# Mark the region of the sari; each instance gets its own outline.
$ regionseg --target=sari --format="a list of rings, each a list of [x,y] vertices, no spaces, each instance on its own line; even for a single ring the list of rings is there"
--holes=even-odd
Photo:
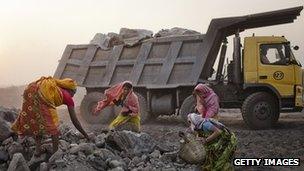
[[[231,162],[236,149],[237,140],[235,134],[231,132],[228,128],[221,123],[211,118],[207,119],[203,118],[199,115],[193,113],[188,115],[188,119],[191,123],[191,130],[194,131],[194,130],[198,132],[199,136],[206,138],[212,134],[211,130],[214,125],[216,127],[222,131],[220,135],[215,139],[211,142],[204,144],[206,152],[206,158],[204,163],[202,166],[202,170],[223,171],[221,170],[227,171],[234,170],[233,166]]]
[[[197,111],[201,114],[203,118],[216,118],[217,120],[217,116],[219,109],[219,99],[215,92],[210,88],[207,85],[199,83],[194,89],[194,90],[198,92],[198,94],[196,97],[196,107]]]
[[[59,123],[58,114],[55,108],[65,103],[66,96],[62,94],[68,94],[65,89],[76,90],[76,84],[74,80],[68,78],[64,79],[57,79],[50,77],[42,77],[36,81],[29,84],[24,91],[23,96],[23,100],[22,109],[18,116],[16,120],[12,125],[11,129],[16,133],[21,136],[32,136],[53,135],[59,135],[60,133],[58,129]],[[74,105],[73,101],[70,100],[69,105]]]
[[[139,132],[140,128],[139,103],[137,95],[133,92],[132,88],[129,93],[124,97],[122,96],[123,92],[123,87],[125,83],[133,84],[129,81],[125,81],[120,83],[119,83],[110,88],[106,90],[105,89],[105,94],[106,98],[98,102],[96,109],[100,111],[106,107],[114,104],[113,102],[114,100],[118,101],[123,99],[123,103],[122,108],[119,115],[110,123],[109,128],[113,129],[124,124],[128,122],[134,124],[136,128],[135,132],[136,131]],[[128,115],[124,115],[125,111],[130,113]]]

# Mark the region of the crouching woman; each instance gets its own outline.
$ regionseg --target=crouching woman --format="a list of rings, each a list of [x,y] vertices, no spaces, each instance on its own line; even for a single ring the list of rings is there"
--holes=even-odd
[[[221,123],[212,119],[206,119],[199,115],[194,113],[188,114],[188,121],[191,125],[190,127],[191,131],[199,135],[201,140],[205,147],[206,151],[206,159],[202,170],[213,170],[217,171],[226,170],[233,170],[233,166],[231,165],[231,161],[233,158],[234,153],[236,149],[236,145],[237,143],[235,135],[225,126]]]
[[[133,87],[131,82],[129,81],[125,81],[120,83],[119,83],[110,88],[106,90],[105,89],[105,94],[106,98],[99,101],[96,107],[93,112],[96,116],[98,112],[102,110],[106,107],[112,105],[121,106],[122,108],[121,112],[120,113],[111,123],[109,127],[109,129],[114,129],[127,123],[130,123],[134,125],[136,130],[132,130],[139,133],[140,129],[140,118],[139,113],[140,109],[139,104],[138,97],[133,91]]]

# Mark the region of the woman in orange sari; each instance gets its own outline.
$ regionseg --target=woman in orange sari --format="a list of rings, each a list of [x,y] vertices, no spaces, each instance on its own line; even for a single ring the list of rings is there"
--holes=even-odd
[[[12,126],[12,130],[17,134],[21,136],[31,136],[35,139],[36,145],[35,155],[38,156],[42,153],[41,148],[41,140],[43,135],[50,135],[52,138],[53,148],[53,152],[57,152],[58,148],[59,137],[60,133],[58,129],[59,124],[58,115],[55,108],[63,104],[67,105],[71,120],[75,127],[88,139],[90,138],[83,129],[76,116],[74,107],[74,103],[72,98],[76,91],[76,82],[73,80],[68,78],[64,79],[57,79],[50,77],[41,77],[40,79],[29,84],[26,88],[23,94],[23,101],[22,110],[18,116],[16,120]]]
[[[135,128],[137,129],[133,131],[139,132],[140,130],[139,103],[137,95],[133,92],[133,87],[131,82],[129,81],[124,81],[124,82],[117,84],[110,88],[106,90],[105,91],[106,99],[99,101],[96,107],[92,113],[96,114],[107,106],[115,104],[115,105],[123,107],[120,113],[111,123],[109,127],[110,129],[114,129],[119,126],[128,122],[134,124]]]

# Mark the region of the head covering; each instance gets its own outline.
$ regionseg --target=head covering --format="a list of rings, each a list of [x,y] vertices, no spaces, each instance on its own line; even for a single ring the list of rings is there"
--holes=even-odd
[[[75,90],[76,90],[77,86],[76,82],[72,79],[70,78],[65,78],[63,79],[55,79],[55,81],[58,87],[66,89]]]
[[[99,111],[103,109],[107,106],[111,105],[114,99],[118,100],[118,98],[120,98],[123,92],[123,88],[124,84],[128,83],[132,85],[132,82],[128,81],[124,81],[124,82],[119,83],[106,90],[105,89],[105,93],[106,99],[99,101],[95,110]],[[133,92],[133,87],[128,94],[125,99],[124,105],[122,111],[123,112],[131,110],[133,114],[138,114],[139,110],[139,104],[137,95]]]
[[[130,81],[126,81],[116,84],[110,88],[105,90],[105,94],[107,98],[111,101],[112,101],[117,98],[120,97],[121,93],[122,95],[123,89],[124,84],[128,83],[132,85],[132,82]],[[133,88],[132,88],[129,93],[130,94],[133,90]]]
[[[205,84],[199,83],[194,89],[194,90],[199,92],[199,95],[203,96],[201,97],[206,97],[210,94],[213,93],[213,90],[210,88]]]
[[[197,104],[196,107],[199,113],[205,118],[211,118],[215,116],[218,112],[219,108],[219,99],[215,92],[209,87],[205,84],[201,84],[200,82],[194,89],[195,90],[199,93],[198,94],[196,97]]]
[[[42,77],[36,81],[35,82],[39,87],[39,93],[42,98],[49,104],[54,107],[62,105],[63,101],[62,92],[61,94],[60,88],[74,90],[76,90],[76,86],[77,86],[75,81],[69,78],[61,79],[57,79],[50,76],[48,77]]]
[[[192,113],[188,114],[188,122],[189,120],[191,124],[190,127],[193,132],[195,128],[200,128],[201,124],[205,121],[205,117],[204,119],[202,116],[195,113]]]

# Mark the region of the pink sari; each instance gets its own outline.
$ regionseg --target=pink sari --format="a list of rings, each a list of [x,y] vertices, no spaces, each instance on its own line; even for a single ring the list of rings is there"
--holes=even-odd
[[[213,90],[206,85],[201,83],[197,85],[194,90],[198,91],[199,92],[197,96],[196,97],[196,101],[197,103],[196,108],[203,118],[214,118],[217,114],[219,110],[219,99],[218,97]]]
[[[110,88],[106,90],[105,89],[105,93],[106,99],[99,101],[95,110],[95,111],[99,111],[110,105],[113,105],[113,100],[119,100],[123,92],[123,86],[126,82],[127,83],[133,84],[129,81],[125,81],[121,83],[119,83]],[[131,116],[135,116],[138,115],[139,111],[139,104],[137,95],[133,92],[133,90],[132,88],[127,96],[126,96],[123,107],[121,112],[127,112],[130,110],[132,111]]]

